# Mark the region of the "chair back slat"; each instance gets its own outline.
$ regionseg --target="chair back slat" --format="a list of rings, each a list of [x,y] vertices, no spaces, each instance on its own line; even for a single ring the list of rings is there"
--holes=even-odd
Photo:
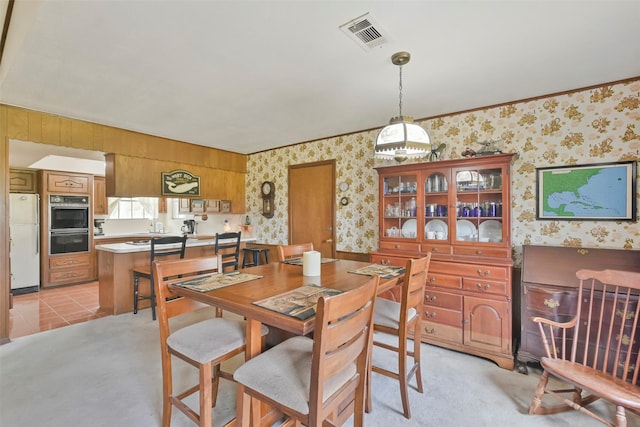
[[[576,314],[570,323],[554,323],[545,328],[539,323],[545,346],[549,357],[561,358],[590,367],[612,376],[637,385],[640,367],[640,334],[638,317],[640,316],[640,273],[611,270],[596,271],[584,269],[577,272],[579,282]],[[567,348],[571,349],[567,355]]]
[[[278,245],[277,248],[279,257],[279,261],[283,261],[296,258],[301,258],[304,252],[313,251],[314,249],[313,245],[310,241],[309,243],[294,244],[288,245]]]
[[[363,286],[344,293],[326,298],[320,298],[317,305],[311,373],[311,383],[309,401],[310,408],[315,408],[317,412],[322,412],[324,392],[324,386],[327,380],[355,363],[357,373],[343,386],[353,390],[359,382],[364,388],[364,380],[366,369],[367,357],[372,336],[373,313],[379,280],[379,276],[372,276]]]
[[[154,275],[161,279],[155,280],[155,287],[157,302],[158,316],[162,346],[166,345],[166,339],[170,335],[169,320],[170,318],[207,306],[189,298],[178,298],[172,293],[168,287],[168,278],[180,277],[185,279],[191,276],[208,273],[220,273],[222,268],[221,265],[221,257],[217,256],[171,260],[158,260],[154,261],[153,266]]]
[[[223,269],[227,267],[233,267],[236,271],[239,266],[240,245],[241,237],[241,232],[229,232],[225,233],[216,233],[215,248],[215,254],[220,255],[222,258]]]
[[[151,256],[150,261],[152,264],[154,260],[159,257],[163,257],[173,255],[178,255],[182,259],[185,253],[187,236],[183,235],[180,236],[155,237],[151,239]]]

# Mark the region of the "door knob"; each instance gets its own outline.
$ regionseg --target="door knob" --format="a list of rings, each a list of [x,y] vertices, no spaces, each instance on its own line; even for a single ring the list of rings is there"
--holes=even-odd
[[[332,243],[333,241],[331,238],[326,240],[325,239],[324,243]]]

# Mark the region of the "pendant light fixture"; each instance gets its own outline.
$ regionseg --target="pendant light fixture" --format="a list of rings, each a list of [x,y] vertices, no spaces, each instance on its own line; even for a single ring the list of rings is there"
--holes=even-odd
[[[401,163],[409,158],[419,158],[427,156],[431,151],[430,138],[424,129],[413,122],[413,117],[409,116],[403,116],[402,111],[402,66],[408,63],[411,55],[407,52],[397,52],[390,58],[393,64],[399,66],[399,116],[392,118],[389,124],[382,129],[377,136],[375,146],[375,157],[385,159],[393,159]]]

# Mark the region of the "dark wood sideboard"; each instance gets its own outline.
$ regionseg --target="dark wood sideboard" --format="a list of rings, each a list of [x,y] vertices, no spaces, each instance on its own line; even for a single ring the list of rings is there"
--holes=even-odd
[[[520,308],[519,343],[516,359],[517,369],[523,373],[527,372],[526,362],[538,362],[545,354],[538,326],[529,319],[534,316],[542,316],[561,322],[571,319],[575,314],[578,281],[575,271],[585,268],[594,270],[611,269],[640,272],[640,250],[633,250],[524,245],[520,293]]]

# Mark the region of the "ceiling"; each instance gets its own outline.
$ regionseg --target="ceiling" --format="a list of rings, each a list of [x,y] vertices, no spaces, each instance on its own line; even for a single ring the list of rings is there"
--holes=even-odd
[[[267,1],[202,1],[33,0],[15,2],[0,67],[0,103],[21,107],[246,154],[311,140],[380,127],[398,113],[398,68],[389,61],[392,53],[403,50],[412,53],[411,62],[403,67],[403,114],[424,118],[640,76],[640,1]],[[360,46],[338,27],[366,13],[387,42],[368,50]],[[9,0],[0,0],[2,18]]]

